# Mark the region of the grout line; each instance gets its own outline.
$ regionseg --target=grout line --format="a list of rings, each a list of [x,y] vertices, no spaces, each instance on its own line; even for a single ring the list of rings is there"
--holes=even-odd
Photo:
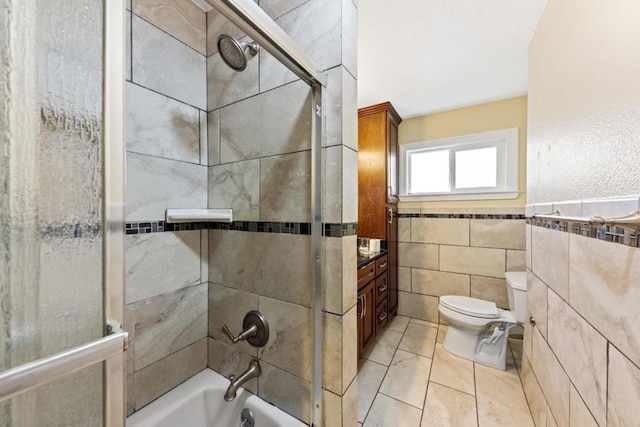
[[[247,159],[243,159],[230,162],[226,162],[213,165],[208,166],[210,167],[215,167],[220,166],[231,165],[237,163],[258,160],[280,157],[292,154],[298,154],[302,153],[311,152],[311,149],[304,149],[290,152],[272,154],[265,156]]]
[[[198,111],[198,142],[199,164],[204,166],[208,166],[208,159],[205,165],[203,165],[203,157],[202,153],[203,149],[203,133],[202,129],[203,125],[202,121],[202,111]],[[208,137],[206,142],[208,146]],[[207,125],[206,120],[205,121],[205,125]],[[208,186],[208,181],[207,183],[207,188]]]
[[[422,412],[422,409],[414,405],[401,400],[395,397],[389,395],[383,392],[379,392],[376,394],[380,394],[385,396],[396,401],[401,403],[412,407],[418,409]]]
[[[268,89],[262,92],[255,93],[246,97],[229,103],[224,105],[220,105],[213,108],[209,109],[209,105],[207,105],[207,111],[211,111],[220,110],[224,109],[228,107],[265,94],[282,88],[286,86],[291,85],[302,82],[302,80],[298,78],[298,79],[284,83],[274,87]],[[308,93],[304,96],[308,97],[309,95]]]
[[[145,153],[142,153],[130,150],[127,150],[126,153],[128,154],[132,154],[144,156],[153,158],[158,159],[170,161],[177,162],[184,164],[192,165],[197,166],[207,167],[207,166],[197,163],[195,163],[187,161],[164,157],[159,156]]]
[[[455,392],[464,394],[464,395],[475,398],[476,396],[452,387],[433,380],[430,380],[430,383],[436,384],[439,386],[444,387]]]
[[[127,29],[129,33],[129,38],[128,42],[129,46],[129,72],[130,82],[133,82],[133,12],[129,9],[127,11],[129,19],[129,28]],[[133,5],[130,6],[133,7]],[[125,74],[126,76],[126,71]]]
[[[125,303],[126,306],[131,305],[137,305],[141,303],[146,303],[150,301],[161,297],[165,297],[187,291],[198,286],[204,285],[208,285],[209,281],[201,281],[201,275],[196,283],[191,283],[187,285],[180,288],[171,290],[160,294],[150,296],[150,297],[130,302]]]
[[[367,419],[375,401],[377,396],[380,392],[381,387],[389,372],[390,367],[392,362],[395,357],[397,350],[403,338],[405,333],[403,331],[402,336],[398,342],[398,344],[395,349],[392,357],[386,370],[381,382],[376,391],[374,398],[370,407],[368,408],[367,413],[364,419],[363,424]],[[374,346],[379,342],[378,338],[373,345]],[[405,330],[406,333],[406,327]]]
[[[206,112],[208,111],[194,105],[161,92],[159,90],[148,87],[134,80],[133,71],[133,65],[132,68],[132,76],[131,80],[126,82],[159,95],[179,103],[197,110]]]
[[[203,54],[195,48],[186,43],[185,41],[181,40],[174,35],[170,33],[164,29],[158,26],[159,25],[150,21],[146,18],[139,15],[132,10],[131,11],[132,15],[140,19],[148,24],[152,26],[156,29],[167,35],[173,39],[179,42],[194,52],[205,58],[207,57],[206,52],[206,28],[205,31],[205,54]],[[132,20],[132,29],[133,27],[133,18]],[[206,19],[205,24],[206,26]]]
[[[439,323],[436,329],[436,335],[434,343],[432,356],[431,359],[431,363],[429,371],[429,375],[427,379],[427,386],[425,392],[425,397],[423,402],[423,406],[421,414],[420,423],[421,427],[424,417],[424,415],[427,404],[427,399],[429,391],[429,385],[431,381],[431,376],[433,372],[435,353],[435,349],[437,345],[438,336],[440,328]]]
[[[153,361],[142,367],[138,369],[135,368],[135,357],[134,360],[134,371],[127,375],[134,375],[168,358],[188,348],[193,346],[199,342],[203,340],[208,340],[209,336],[203,336],[190,343],[189,343],[184,346],[165,355],[161,358]],[[208,341],[204,343],[208,346]],[[170,388],[173,389],[174,387]]]
[[[479,415],[479,411],[478,396],[476,382],[477,382],[476,375],[476,362],[473,362],[473,366],[474,386],[474,395],[476,410],[476,421],[478,425],[480,424]]]
[[[216,110],[217,112],[216,116],[217,116],[218,138],[218,163],[219,165],[222,161],[222,113],[220,110]]]

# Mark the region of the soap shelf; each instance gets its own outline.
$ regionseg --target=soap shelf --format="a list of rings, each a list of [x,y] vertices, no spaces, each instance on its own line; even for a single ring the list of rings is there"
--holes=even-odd
[[[166,223],[180,223],[203,222],[214,222],[229,223],[233,222],[233,209],[166,209],[165,218]]]

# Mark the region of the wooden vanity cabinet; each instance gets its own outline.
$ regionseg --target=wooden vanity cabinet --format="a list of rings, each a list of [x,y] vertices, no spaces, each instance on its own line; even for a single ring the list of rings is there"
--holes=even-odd
[[[368,346],[382,331],[388,320],[388,293],[389,289],[388,278],[388,255],[386,254],[372,260],[358,269],[358,304],[357,311],[358,321],[357,325],[358,345],[358,358],[365,351]]]

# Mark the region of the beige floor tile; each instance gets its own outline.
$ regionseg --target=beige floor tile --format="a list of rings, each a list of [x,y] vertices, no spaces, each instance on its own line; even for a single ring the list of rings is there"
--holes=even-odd
[[[457,356],[445,350],[441,344],[436,344],[434,355],[430,380],[437,383],[441,384],[469,394],[475,395],[473,363],[469,360]]]
[[[410,318],[405,316],[397,315],[396,316],[392,318],[387,327],[388,330],[391,330],[399,332],[404,333],[407,326],[409,324]]]
[[[515,426],[532,427],[533,423],[518,372],[521,362],[514,359],[521,357],[522,340],[510,339],[510,347],[507,353],[507,369],[502,371],[471,362],[447,352],[442,345],[448,326],[406,318],[397,323],[405,326],[404,335],[388,328],[367,356],[370,360],[360,360],[358,379],[359,396],[358,403],[358,425],[367,427],[378,426],[418,426],[422,415],[422,426],[478,426],[478,416],[480,426]],[[435,348],[432,360],[423,356],[425,348]],[[390,361],[384,365],[376,363],[374,359]],[[424,405],[423,413],[419,410]]]
[[[550,407],[548,405],[546,409],[547,410],[546,419],[547,420],[546,427],[558,427],[558,423],[556,422],[553,414]]]
[[[437,323],[426,321],[419,319],[411,318],[410,323],[414,323],[435,328],[438,328],[439,325]]]
[[[439,325],[438,329],[437,342],[438,343],[442,344],[446,335],[448,327],[447,325]]]
[[[357,378],[358,384],[358,415],[357,420],[363,423],[378,391],[386,373],[387,367],[378,363],[364,359],[360,361]]]
[[[400,350],[398,350],[393,358],[379,392],[419,408],[423,407],[429,376],[432,360],[418,355]]]
[[[413,427],[419,427],[421,415],[421,410],[410,405],[404,403],[382,394],[378,394],[364,424],[364,427],[388,427],[392,426]]]
[[[437,336],[437,329],[415,323],[410,323],[407,328],[398,348],[402,350],[417,354],[425,357],[432,358]]]
[[[502,371],[475,363],[476,388],[479,426],[505,426],[534,427],[533,422],[517,371],[514,366],[511,371]]]
[[[430,381],[427,393],[421,427],[470,427],[478,425],[476,407],[476,400],[473,396],[441,385]]]
[[[389,366],[402,337],[403,334],[399,332],[386,329],[383,333],[371,346],[363,355],[364,358],[384,365]]]

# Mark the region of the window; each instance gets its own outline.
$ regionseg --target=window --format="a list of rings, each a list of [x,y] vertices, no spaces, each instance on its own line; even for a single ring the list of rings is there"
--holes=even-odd
[[[400,201],[456,200],[483,199],[509,199],[518,197],[518,127],[500,130],[400,145]]]

